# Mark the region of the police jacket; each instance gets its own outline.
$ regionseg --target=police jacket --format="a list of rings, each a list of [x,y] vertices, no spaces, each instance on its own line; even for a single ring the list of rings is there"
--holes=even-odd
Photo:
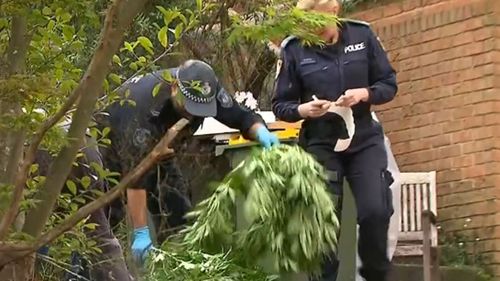
[[[103,154],[109,169],[125,173],[132,169],[148,154],[169,128],[183,117],[174,109],[171,97],[171,85],[162,78],[162,71],[169,71],[174,78],[176,73],[176,68],[155,72],[132,79],[122,86],[120,93],[121,99],[111,104],[97,120],[99,127],[110,127],[109,137],[112,145]],[[245,137],[249,138],[249,129],[257,122],[265,124],[261,116],[240,106],[231,96],[224,91],[219,91],[216,98],[217,102],[217,114],[214,118],[231,128],[239,129]],[[204,117],[192,117],[187,135],[191,135],[203,122]],[[153,89],[158,83],[162,83],[159,92],[153,97]],[[186,136],[186,131],[181,134]]]
[[[302,119],[298,111],[299,104],[311,101],[313,95],[320,99],[335,101],[348,89],[361,88],[367,88],[369,92],[369,98],[367,102],[361,102],[351,108],[355,128],[355,132],[349,149],[352,150],[369,144],[371,138],[376,137],[377,141],[383,141],[383,132],[378,122],[372,120],[370,106],[382,104],[391,101],[397,92],[396,75],[382,46],[367,23],[351,20],[341,20],[339,39],[336,44],[323,46],[304,46],[298,38],[290,37],[284,40],[281,47],[281,57],[278,63],[278,71],[276,81],[276,92],[272,100],[272,108],[276,117],[284,121],[295,122]],[[338,115],[330,112],[319,118],[305,120],[302,126],[301,135],[302,144],[308,145],[319,143],[334,144],[340,139],[348,138],[345,121]]]

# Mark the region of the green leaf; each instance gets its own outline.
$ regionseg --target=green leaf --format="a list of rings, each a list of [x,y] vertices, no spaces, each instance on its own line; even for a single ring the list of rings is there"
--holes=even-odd
[[[128,42],[124,42],[125,51],[126,50],[127,50],[132,53],[134,53],[134,47]]]
[[[152,48],[153,46],[153,45],[150,40],[147,37],[141,36],[138,38],[138,42],[145,48],[150,47],[148,48]]]
[[[82,42],[78,40],[75,41],[71,43],[71,47],[73,51],[77,52],[82,50],[84,46]]]
[[[37,164],[32,164],[30,167],[30,174],[33,174],[37,172],[39,167],[39,165]]]
[[[201,12],[203,7],[202,6],[202,0],[196,0],[196,3],[197,9],[200,13]]]
[[[65,23],[70,21],[72,17],[70,13],[65,12],[65,13],[62,14],[59,21],[62,23]]]
[[[67,39],[68,41],[72,39],[74,35],[75,31],[73,26],[65,25],[64,25],[62,29],[63,35],[66,41]]]
[[[122,66],[120,57],[118,55],[114,55],[112,60],[113,60],[114,63],[120,66]]]
[[[71,194],[76,195],[77,193],[77,187],[75,183],[71,180],[67,180],[66,183],[66,185],[68,189],[71,193]]]
[[[121,84],[121,77],[119,75],[112,73],[110,73],[109,76],[110,79],[114,82],[119,85]]]
[[[91,181],[90,177],[86,176],[85,176],[81,178],[81,183],[83,187],[83,188],[87,189],[90,185],[91,183]]]
[[[104,79],[103,84],[103,88],[107,93],[110,89],[110,86],[108,80],[106,79]]]
[[[161,13],[165,15],[169,13],[169,11],[167,11],[164,7],[160,6],[156,6],[157,9],[160,10]]]
[[[168,82],[171,83],[175,80],[174,79],[170,71],[166,70],[168,71],[163,71],[162,75],[163,79],[164,79]]]
[[[157,83],[153,89],[152,94],[153,97],[156,97],[158,94],[161,87],[162,83],[158,83],[158,85]]]
[[[183,31],[183,24],[181,23],[177,25],[175,29],[175,38],[178,39],[180,38],[181,34]]]
[[[154,54],[153,49],[152,51],[153,46],[152,42],[147,37],[141,36],[138,39],[138,41],[141,45],[148,53],[153,54]]]
[[[71,211],[77,211],[79,208],[77,204],[75,203],[70,203],[70,207]]]
[[[157,6],[158,9],[162,12],[164,21],[164,25],[168,28],[168,27],[170,24],[180,13],[176,11],[171,10],[167,10],[160,6]]]
[[[159,32],[158,33],[158,39],[161,45],[166,48],[168,45],[168,38],[167,33],[168,29],[165,25],[165,27],[161,28]]]
[[[182,14],[179,14],[179,17],[184,25],[186,26],[188,24],[187,21],[186,17]]]
[[[52,14],[52,9],[51,11],[50,7],[45,6],[42,10],[42,14],[47,16]]]
[[[55,26],[55,21],[51,20],[48,22],[47,28],[49,31],[53,30]]]
[[[111,130],[110,127],[105,127],[102,131],[102,136],[105,137],[108,135]]]
[[[135,71],[139,70],[138,69],[138,67],[137,63],[133,62],[129,64],[129,68]]]

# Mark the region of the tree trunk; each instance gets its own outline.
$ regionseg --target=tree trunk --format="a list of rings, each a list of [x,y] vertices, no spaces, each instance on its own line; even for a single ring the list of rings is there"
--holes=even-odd
[[[0,273],[0,280],[5,281],[35,281],[34,275],[35,255],[33,252],[32,254],[18,260],[14,263],[12,263],[4,267],[4,268]]]
[[[7,77],[24,72],[26,55],[27,50],[30,40],[28,34],[27,20],[22,16],[15,16],[12,18],[11,29],[11,36],[7,50],[7,59],[8,65],[6,75]],[[21,158],[25,136],[22,130],[7,132],[1,136],[3,140],[0,143],[4,143],[6,145],[4,153],[5,158],[2,157],[2,161],[8,161],[1,163],[3,173],[0,174],[0,183],[12,184]],[[2,104],[0,114],[4,114],[9,113],[14,115],[18,115],[22,113],[19,104]]]
[[[147,0],[115,0],[109,7],[98,47],[83,78],[75,91],[77,91],[80,99],[76,111],[73,115],[72,122],[68,134],[69,143],[59,154],[55,159],[50,169],[45,183],[41,188],[37,198],[40,202],[37,206],[28,212],[24,229],[26,233],[34,237],[38,237],[42,232],[55,204],[56,200],[64,185],[67,177],[70,171],[75,157],[82,144],[84,135],[90,121],[92,113],[101,90],[101,86],[110,68],[110,64],[112,57],[118,50],[122,42],[126,28],[130,25],[135,16],[142,10]]]
[[[42,246],[49,243],[76,225],[80,221],[92,213],[113,201],[127,188],[131,186],[147,171],[157,162],[173,155],[174,151],[170,149],[170,145],[180,131],[190,123],[187,119],[181,119],[175,125],[171,127],[149,154],[130,172],[120,181],[120,183],[107,192],[102,196],[80,208],[77,212],[49,231],[41,236],[35,243],[18,245],[8,244],[0,244],[0,268],[4,267],[21,258],[33,252]]]

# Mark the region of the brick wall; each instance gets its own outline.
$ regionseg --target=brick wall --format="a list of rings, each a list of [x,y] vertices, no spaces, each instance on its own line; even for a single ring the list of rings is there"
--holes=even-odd
[[[391,142],[402,171],[437,171],[439,219],[443,229],[447,231],[459,231],[480,239],[478,247],[492,259],[496,273],[500,278],[500,184],[500,0],[407,0],[395,2],[356,13],[353,17],[370,22],[388,51],[394,66],[398,70],[399,94],[393,102],[377,109]]]

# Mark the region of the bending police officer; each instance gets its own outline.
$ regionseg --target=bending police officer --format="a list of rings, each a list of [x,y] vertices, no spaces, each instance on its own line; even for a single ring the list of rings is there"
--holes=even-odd
[[[109,135],[112,145],[103,151],[104,162],[109,169],[126,174],[147,154],[169,128],[182,118],[189,118],[191,126],[178,135],[174,149],[183,142],[183,138],[190,137],[202,123],[205,117],[213,117],[222,123],[232,128],[239,129],[245,138],[259,141],[265,148],[279,143],[278,138],[268,131],[263,120],[259,115],[244,109],[225,91],[212,68],[202,61],[188,60],[179,67],[154,72],[134,79],[124,85],[123,91],[134,104],[119,102],[113,104],[106,110],[107,116],[99,121],[101,127],[111,127]],[[162,228],[171,229],[185,224],[184,216],[191,206],[187,194],[184,179],[174,159],[168,159],[163,161],[143,176],[136,186],[127,190],[127,204],[134,230],[132,249],[134,256],[141,262],[152,245],[149,229],[147,225],[147,208],[153,216],[157,233],[162,233]],[[175,81],[170,83],[163,79],[166,71]],[[153,89],[160,83],[158,94],[152,95]],[[166,227],[159,227],[163,223]]]
[[[276,92],[273,98],[273,113],[281,120],[295,122],[304,119],[300,134],[300,144],[323,164],[329,174],[329,186],[341,203],[343,179],[346,178],[354,195],[357,209],[359,229],[359,243],[358,250],[362,263],[360,274],[368,281],[385,281],[390,264],[387,252],[387,234],[390,218],[393,213],[391,191],[389,187],[393,180],[387,168],[387,157],[384,145],[384,133],[381,124],[372,119],[370,107],[392,101],[397,91],[396,76],[380,43],[371,29],[366,23],[350,20],[341,20],[340,24],[325,28],[317,33],[326,41],[325,46],[303,46],[298,38],[289,37],[282,42],[276,85]],[[299,0],[297,6],[303,10],[338,14],[341,4],[336,0]],[[336,280],[339,263],[335,256],[329,261],[325,262],[321,280]]]

